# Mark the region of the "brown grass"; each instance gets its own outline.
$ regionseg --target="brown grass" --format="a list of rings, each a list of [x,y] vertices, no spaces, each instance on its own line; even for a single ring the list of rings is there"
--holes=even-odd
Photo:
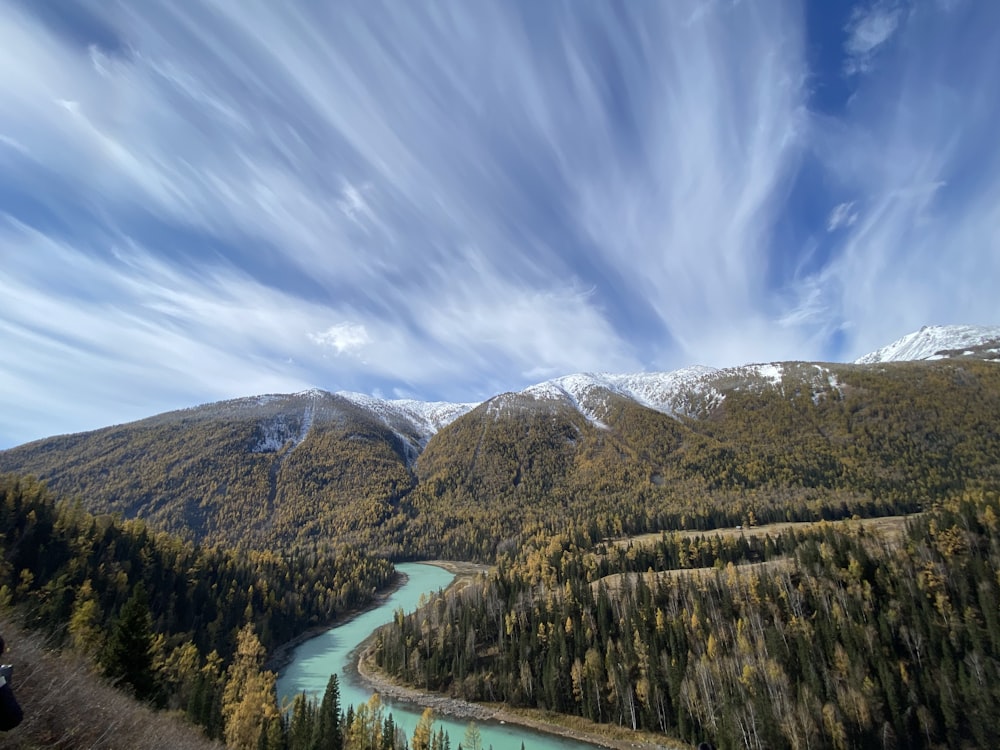
[[[729,538],[741,536],[753,537],[767,535],[776,536],[788,530],[805,531],[822,523],[843,526],[847,529],[862,527],[868,532],[880,533],[889,541],[898,541],[905,529],[905,522],[914,516],[901,515],[858,519],[847,519],[840,521],[786,522],[739,528],[728,527],[711,530],[680,530],[673,532],[683,538],[719,536],[723,538]],[[619,546],[653,544],[659,541],[663,532],[655,532],[615,540],[614,545]]]
[[[914,516],[888,516],[884,517],[861,519],[848,519],[840,521],[798,522],[788,522],[741,528],[727,528],[704,531],[681,531],[673,532],[684,538],[719,536],[725,538],[741,536],[761,536],[768,534],[775,536],[789,530],[804,531],[822,524],[830,524],[849,532],[863,527],[866,534],[877,535],[893,545],[899,543],[905,531],[906,521]],[[591,583],[594,590],[602,583],[611,594],[617,593],[626,577],[634,584],[640,575],[651,588],[660,580],[685,577],[699,578],[714,575],[718,570],[714,567],[700,568],[684,568],[658,572],[611,574]],[[615,546],[640,545],[652,545],[660,540],[662,533],[658,532],[615,540]],[[765,562],[737,565],[737,569],[742,573],[750,571],[787,566],[791,563],[789,558],[779,558]]]
[[[42,748],[112,750],[221,750],[222,746],[207,739],[198,728],[187,723],[179,716],[153,710],[113,687],[95,674],[89,664],[78,657],[53,651],[39,634],[24,630],[9,611],[0,611],[0,630],[8,646],[2,661],[14,665],[13,689],[24,713],[24,720],[20,726],[6,733],[0,732],[0,748],[15,750],[37,750]]]

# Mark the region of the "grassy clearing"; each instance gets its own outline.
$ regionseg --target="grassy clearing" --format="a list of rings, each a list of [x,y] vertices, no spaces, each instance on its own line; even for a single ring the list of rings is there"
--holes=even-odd
[[[820,524],[831,524],[844,527],[849,530],[853,528],[863,527],[865,531],[881,534],[889,541],[895,542],[903,535],[906,521],[915,516],[909,515],[898,515],[873,518],[855,519],[848,519],[840,521],[787,522],[745,527],[730,527],[711,530],[681,530],[665,533],[678,535],[682,538],[705,537],[719,536],[725,538],[742,536],[753,537],[767,535],[776,536],[788,530],[805,531],[815,527]],[[654,544],[661,538],[663,532],[655,532],[614,540],[613,545],[620,546]]]
[[[791,522],[740,528],[728,528],[705,531],[680,531],[672,532],[683,538],[712,537],[734,538],[740,536],[757,537],[769,534],[773,537],[787,531],[806,531],[822,524],[835,525],[849,533],[863,528],[865,533],[882,538],[889,544],[896,545],[902,538],[907,520],[914,516],[889,516],[864,519],[849,519],[841,521]],[[601,583],[613,594],[620,589],[626,578],[634,585],[640,575],[648,586],[654,586],[658,581],[686,577],[700,578],[715,575],[718,569],[714,567],[686,568],[656,572],[612,574],[592,583],[595,590]],[[790,558],[780,558],[765,562],[745,564],[736,566],[741,573],[786,567],[791,566]],[[660,540],[662,533],[650,533],[613,541],[615,546],[624,547],[631,545],[652,545]]]

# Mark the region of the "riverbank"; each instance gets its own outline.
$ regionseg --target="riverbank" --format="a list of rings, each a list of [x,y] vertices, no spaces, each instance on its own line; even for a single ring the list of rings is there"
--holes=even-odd
[[[372,601],[365,606],[346,611],[332,622],[327,624],[317,625],[307,629],[292,639],[275,647],[269,655],[264,665],[265,669],[278,673],[289,665],[292,659],[292,652],[301,644],[333,628],[344,625],[361,615],[382,606],[392,595],[407,583],[409,577],[397,569],[393,580],[376,594]],[[467,585],[478,575],[489,570],[488,566],[476,563],[459,561],[434,560],[421,562],[443,568],[456,576],[449,589],[461,588]]]
[[[335,627],[341,626],[361,615],[379,607],[394,593],[404,586],[409,577],[397,570],[393,579],[387,586],[380,590],[367,605],[346,611],[329,624],[317,625],[309,628],[290,640],[279,645],[271,651],[264,665],[265,669],[278,673],[287,667],[292,662],[292,652],[301,644]]]
[[[379,669],[373,660],[374,632],[358,646],[350,661],[350,670],[371,690],[393,701],[409,703],[419,707],[430,707],[437,714],[464,721],[489,722],[518,725],[536,731],[615,750],[680,750],[690,747],[686,744],[648,733],[633,732],[616,726],[596,724],[577,717],[552,714],[535,709],[512,709],[501,704],[474,703],[450,697],[441,693],[427,692],[399,684]],[[470,584],[474,577],[487,570],[486,566],[448,561],[427,561],[457,575],[448,590],[459,589]]]
[[[398,684],[376,667],[372,650],[372,638],[363,643],[358,659],[354,663],[359,678],[374,692],[378,692],[381,697],[422,707],[431,707],[435,713],[464,721],[489,722],[518,725],[540,732],[616,750],[685,750],[691,746],[645,733],[632,732],[616,726],[598,725],[580,718],[551,714],[535,709],[511,709],[501,704],[473,703],[438,693],[426,692]]]

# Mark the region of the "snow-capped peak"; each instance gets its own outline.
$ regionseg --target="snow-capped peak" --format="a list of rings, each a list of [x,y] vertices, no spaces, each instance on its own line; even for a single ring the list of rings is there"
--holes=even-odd
[[[635,401],[644,406],[673,415],[693,415],[721,401],[721,395],[713,386],[711,381],[720,371],[709,367],[695,366],[674,371],[629,374],[581,373],[560,377],[528,387],[520,393],[536,399],[567,401],[590,421],[600,427],[604,426],[602,418],[606,411],[606,396],[609,392]]]
[[[426,439],[475,407],[477,404],[441,402],[426,402],[407,399],[387,400],[356,392],[340,391],[335,394],[375,414],[392,427],[400,419],[412,424],[417,431]]]
[[[888,345],[855,360],[855,364],[870,364],[883,362],[939,359],[962,354],[995,342],[994,353],[1000,353],[1000,327],[953,325],[955,326],[924,326],[918,331],[908,334]]]

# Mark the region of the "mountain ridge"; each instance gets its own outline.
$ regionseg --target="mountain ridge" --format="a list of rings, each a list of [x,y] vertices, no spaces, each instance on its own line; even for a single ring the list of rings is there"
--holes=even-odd
[[[592,520],[591,534],[601,535],[715,523],[741,523],[748,513],[758,519],[894,512],[920,507],[921,500],[972,486],[1000,486],[1000,441],[991,425],[1000,422],[1000,374],[988,343],[970,353],[955,339],[957,359],[866,364],[787,362],[724,368],[693,367],[667,373],[568,375],[494,397],[477,405],[384,400],[364,395],[313,389],[293,394],[264,394],[167,412],[128,424],[40,440],[0,452],[0,470],[35,475],[60,493],[80,496],[89,511],[142,517],[156,526],[192,539],[242,546],[277,548],[349,543],[401,559],[427,555],[486,560],[530,529],[557,529],[566,522]]]
[[[591,421],[599,421],[586,405],[593,389],[602,389],[625,396],[646,407],[674,416],[699,416],[707,406],[717,405],[721,395],[712,382],[737,378],[758,379],[757,386],[778,385],[785,367],[794,360],[763,363],[752,363],[722,368],[694,365],[675,370],[631,373],[583,372],[560,376],[513,391],[498,394],[482,402],[423,401],[416,399],[387,399],[352,391],[329,391],[315,387],[294,393],[275,393],[252,395],[184,407],[130,422],[89,431],[49,436],[23,445],[59,437],[69,437],[172,415],[193,414],[198,411],[262,406],[281,399],[327,396],[343,399],[369,412],[394,429],[419,453],[436,432],[477,407],[500,397],[525,396],[541,399],[566,399]],[[1000,326],[926,326],[855,360],[853,365],[938,359],[950,356],[969,356],[1000,361]],[[809,362],[822,375],[834,376],[824,365],[833,363]]]
[[[854,364],[870,364],[894,361],[911,361],[937,359],[948,357],[977,355],[991,359],[1000,359],[1000,326],[983,326],[957,325],[947,326],[936,325],[923,327],[881,348],[856,359]]]

